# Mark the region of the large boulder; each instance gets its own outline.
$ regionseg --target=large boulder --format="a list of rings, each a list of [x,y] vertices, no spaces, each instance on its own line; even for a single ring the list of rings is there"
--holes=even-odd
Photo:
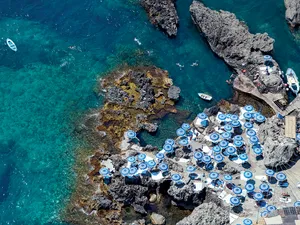
[[[173,100],[178,100],[180,96],[181,89],[179,87],[175,86],[171,86],[168,91],[168,97]]]
[[[151,221],[153,225],[161,225],[165,224],[166,221],[164,216],[161,215],[156,213],[152,213],[150,217]]]
[[[192,213],[177,223],[176,225],[229,225],[230,223],[229,214],[228,209],[217,206],[215,203],[212,202],[208,203],[204,203],[194,209]]]
[[[177,34],[177,29],[179,21],[179,17],[178,17],[174,2],[173,0],[141,0],[141,3],[147,12],[151,23],[157,26],[165,32],[170,37],[176,36]]]
[[[300,24],[300,0],[284,0],[285,5],[286,9],[286,11],[285,16],[287,21],[291,27],[298,27]]]

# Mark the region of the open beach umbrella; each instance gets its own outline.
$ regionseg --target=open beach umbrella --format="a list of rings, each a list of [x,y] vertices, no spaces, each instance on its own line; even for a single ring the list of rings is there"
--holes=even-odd
[[[247,192],[251,192],[254,191],[255,187],[252,183],[247,183],[245,186],[245,188]]]
[[[130,171],[128,168],[122,168],[120,172],[123,177],[125,177],[129,175]]]
[[[201,126],[203,127],[207,127],[209,124],[208,120],[202,120],[200,123]]]
[[[186,138],[179,140],[179,142],[178,143],[182,146],[186,146],[190,143],[189,142],[187,138]]]
[[[214,180],[218,179],[219,175],[220,174],[216,172],[212,172],[209,174],[209,178],[213,180]]]
[[[233,140],[236,141],[243,141],[243,137],[241,135],[237,135],[233,137]]]
[[[254,147],[253,150],[253,152],[257,155],[261,155],[262,153],[262,148],[258,147]]]
[[[223,150],[220,148],[221,147],[217,145],[213,147],[212,149],[215,153],[219,153]]]
[[[110,172],[108,168],[104,167],[105,168],[101,168],[99,171],[99,173],[103,176],[108,176]]]
[[[187,123],[183,123],[181,127],[183,129],[186,131],[190,129],[191,128],[189,124]]]
[[[196,169],[197,168],[191,165],[189,165],[186,167],[186,171],[190,173],[194,172]]]
[[[197,160],[201,160],[203,156],[203,153],[201,152],[195,152],[194,154],[194,158]]]
[[[137,156],[138,160],[142,161],[145,160],[146,156],[146,154],[142,153],[141,153]]]
[[[173,152],[173,148],[172,145],[169,144],[165,144],[163,147],[164,150],[168,153],[169,153]]]
[[[136,161],[136,160],[135,156],[131,156],[127,158],[127,161],[131,163],[137,162]]]
[[[236,127],[234,128],[239,127],[241,126],[241,124],[239,120],[235,120],[231,122],[232,127]]]
[[[156,166],[156,162],[153,160],[151,160],[147,162],[147,165],[150,169]]]
[[[219,140],[220,136],[220,135],[216,133],[212,133],[212,135],[211,133],[209,137],[210,139],[210,140],[214,142]]]
[[[238,148],[242,147],[244,145],[243,141],[234,140],[233,144]]]
[[[268,61],[272,60],[272,56],[268,55],[264,55],[264,60],[266,61]]]
[[[262,193],[258,192],[254,194],[253,198],[257,201],[261,201],[264,197]]]
[[[176,143],[175,142],[173,139],[166,139],[165,144],[168,144],[172,146]]]
[[[214,160],[218,163],[219,163],[223,162],[224,158],[221,154],[218,154],[214,156]]]
[[[219,119],[221,121],[225,121],[227,117],[226,118],[226,114],[220,113],[217,115],[217,119]]]
[[[247,161],[248,159],[248,155],[246,154],[240,154],[239,157],[242,161]]]
[[[142,164],[141,162],[138,166],[140,170],[146,170],[148,168],[147,163],[142,162]]]
[[[137,167],[130,167],[129,172],[130,175],[134,175],[138,170]]]
[[[231,138],[232,134],[229,132],[223,132],[222,134],[222,138],[227,140]]]
[[[230,199],[230,203],[234,206],[236,206],[240,204],[240,199],[237,197],[231,197]]]
[[[244,177],[248,179],[252,178],[253,176],[252,172],[250,171],[245,171],[244,173]]]
[[[253,223],[251,219],[250,219],[247,218],[243,220],[243,224],[246,225],[252,225]]]
[[[232,180],[232,176],[228,174],[226,174],[225,176],[224,174],[224,179],[227,181],[231,181]]]
[[[252,136],[256,136],[256,132],[252,129],[248,129],[250,130],[247,130],[246,135],[247,133],[247,136],[251,137]]]
[[[258,114],[255,116],[255,120],[259,123],[263,123],[266,119],[265,116],[261,115],[262,114]]]
[[[184,136],[186,132],[185,131],[184,129],[180,128],[176,130],[177,137],[178,136]]]
[[[171,177],[172,180],[176,182],[180,181],[182,179],[181,175],[177,174],[173,174]]]
[[[268,215],[268,211],[264,210],[266,211],[264,211],[260,213],[261,217],[266,217]]]
[[[245,112],[243,115],[243,116],[246,120],[250,120],[252,117],[252,113],[248,112]]]
[[[271,169],[267,169],[265,172],[267,176],[271,177],[274,176],[275,172],[275,171]]]
[[[203,113],[199,113],[197,116],[198,118],[204,120],[208,118],[206,114],[202,112]]]
[[[250,129],[253,128],[253,124],[250,122],[246,122],[245,121],[244,126],[246,129]]]
[[[222,149],[226,149],[224,148],[228,147],[229,143],[227,142],[229,141],[223,140],[219,143],[219,145]]]
[[[168,164],[164,163],[160,163],[162,164],[159,164],[159,169],[162,171],[168,171],[169,167]]]
[[[244,108],[245,111],[250,112],[254,110],[254,107],[251,105],[246,105]]]
[[[235,186],[232,191],[233,191],[233,193],[238,195],[242,193],[242,189],[240,187],[236,186]]]
[[[284,173],[280,172],[278,174],[277,172],[276,179],[279,181],[285,181],[286,179],[286,175]]]
[[[211,157],[208,155],[204,155],[202,159],[202,160],[205,164],[209,164],[211,161]]]
[[[258,137],[256,136],[251,136],[250,139],[250,141],[253,145],[258,143],[259,141]]]
[[[233,130],[232,126],[229,124],[225,124],[223,128],[224,128],[225,131],[230,132]]]
[[[270,212],[275,211],[277,208],[273,205],[268,205],[267,207],[267,211]]]
[[[232,114],[230,118],[232,120],[238,120],[239,118],[237,115],[233,114]]]
[[[161,159],[160,160],[164,159],[165,156],[164,155],[162,152],[160,152],[155,155],[157,159]]]
[[[270,188],[268,184],[266,183],[262,183],[259,187],[262,192],[266,192],[269,191],[269,187]]]
[[[294,207],[300,207],[300,201],[296,201],[294,204]]]
[[[132,139],[136,137],[136,132],[135,132],[132,130],[128,130],[126,133],[127,137],[131,139]]]
[[[236,148],[232,147],[234,146],[230,146],[226,148],[226,152],[230,155],[234,155],[232,154],[236,153]]]

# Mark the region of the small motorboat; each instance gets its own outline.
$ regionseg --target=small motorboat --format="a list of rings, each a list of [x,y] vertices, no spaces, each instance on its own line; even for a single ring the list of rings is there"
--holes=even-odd
[[[11,39],[7,38],[6,41],[7,44],[10,49],[16,52],[17,50],[17,46],[16,45]]]
[[[198,96],[204,100],[209,101],[213,100],[212,99],[212,96],[211,96],[207,94],[202,93],[198,93]]]
[[[296,95],[298,94],[299,90],[299,85],[298,78],[295,72],[290,68],[288,68],[286,74],[287,82],[289,86],[289,89]]]

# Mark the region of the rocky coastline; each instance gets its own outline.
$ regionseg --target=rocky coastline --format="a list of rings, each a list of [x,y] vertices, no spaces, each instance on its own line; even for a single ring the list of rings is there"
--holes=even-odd
[[[284,2],[286,9],[285,17],[288,23],[291,28],[297,28],[300,24],[300,1],[298,0],[284,0]]]

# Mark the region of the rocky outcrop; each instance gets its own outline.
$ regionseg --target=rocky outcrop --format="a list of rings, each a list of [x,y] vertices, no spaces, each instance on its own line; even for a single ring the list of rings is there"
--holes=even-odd
[[[294,28],[294,27],[298,27],[300,24],[300,0],[284,0],[285,5],[286,9],[285,17],[289,25]]]
[[[186,217],[177,223],[175,224],[178,225],[209,225],[207,224],[214,225],[228,225],[230,224],[229,215],[229,211],[224,208],[217,206],[215,203],[211,202],[209,203],[204,203],[194,209],[192,213],[187,217]]]
[[[266,167],[272,167],[285,168],[290,161],[295,152],[297,147],[297,143],[294,139],[285,137],[284,134],[284,124],[283,120],[277,119],[274,115],[274,117],[268,119],[265,123],[261,125],[258,134],[258,136],[264,148],[264,163]]]
[[[181,90],[179,87],[175,86],[171,86],[168,91],[168,97],[173,100],[177,101],[179,99]]]
[[[173,37],[177,35],[177,28],[179,23],[179,19],[175,6],[174,0],[141,0],[141,3],[147,12],[150,19],[151,23],[157,26],[165,32],[169,37]]]
[[[166,221],[164,216],[161,215],[156,213],[152,213],[150,217],[151,221],[153,225],[161,225],[165,224]]]
[[[226,11],[222,11],[211,10],[198,1],[194,1],[190,7],[191,16],[194,22],[207,40],[212,50],[227,63],[230,67],[234,69],[237,74],[244,74],[254,83],[261,93],[277,93],[281,94],[281,99],[285,99],[285,90],[280,75],[281,71],[276,61],[272,59],[270,63],[271,69],[267,71],[264,62],[264,55],[273,52],[273,47],[274,39],[270,38],[267,33],[261,34],[251,34],[247,26],[244,22],[238,20],[234,14]],[[265,67],[264,71],[260,70]]]

